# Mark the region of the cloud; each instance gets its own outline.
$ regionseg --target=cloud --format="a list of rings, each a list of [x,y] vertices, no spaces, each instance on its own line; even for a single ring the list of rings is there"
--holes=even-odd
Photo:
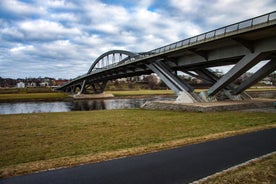
[[[50,19],[54,21],[64,21],[73,22],[77,22],[78,20],[78,18],[72,13],[52,13],[54,14],[50,14]]]
[[[81,32],[78,28],[72,27],[65,27],[61,24],[59,22],[55,22],[46,20],[42,20],[41,19],[37,20],[31,20],[25,21],[18,23],[18,29],[24,34],[26,39],[48,39],[50,40],[63,38],[70,35],[71,36],[81,34]]]
[[[20,45],[22,44],[18,45],[15,47],[10,49],[10,52],[15,53],[15,54],[21,52],[31,51],[35,48],[31,45]]]
[[[73,2],[65,0],[45,0],[41,1],[36,1],[36,4],[40,4],[38,5],[49,8],[54,8],[70,10],[75,9],[77,8],[76,4],[73,3]]]
[[[110,0],[45,0],[41,1],[37,0],[28,1],[16,0],[0,0],[0,63],[1,77],[30,77],[44,76],[68,78],[72,78],[86,73],[93,61],[100,55],[107,51],[114,49],[120,49],[129,50],[135,52],[143,52],[208,31],[229,24],[275,10],[275,5],[274,0],[253,1],[231,0],[212,0],[208,1],[202,0],[187,0],[183,1],[173,0],[146,0],[136,1],[120,0],[116,1]]]
[[[9,14],[9,16],[14,17],[21,18],[19,19],[25,18],[29,17],[27,16],[40,15],[45,14],[46,12],[45,8],[41,6],[34,6],[34,4],[29,4],[16,0],[1,0],[0,5],[0,10]]]
[[[218,28],[218,26],[224,26],[250,18],[264,14],[275,10],[276,5],[274,0],[265,0],[261,1],[257,0],[246,1],[236,0],[212,0],[208,1],[208,3],[204,0],[196,0],[198,1],[190,0],[180,1],[174,0],[170,0],[170,4],[178,11],[182,13],[183,17],[189,18],[191,20],[204,28],[212,28],[210,29]]]

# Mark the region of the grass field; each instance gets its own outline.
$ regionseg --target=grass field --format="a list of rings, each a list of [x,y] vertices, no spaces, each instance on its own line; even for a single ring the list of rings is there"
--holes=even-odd
[[[211,176],[208,180],[200,182],[198,183],[201,184],[248,184],[261,183],[265,184],[276,183],[276,154],[271,155],[260,160],[250,162],[247,164],[240,167],[238,167],[228,171],[220,173],[214,176]]]
[[[62,100],[68,97],[68,95],[64,93],[21,93],[23,94],[20,93],[16,94],[0,94],[0,102],[5,102],[22,101],[29,101],[46,100]]]
[[[190,113],[166,111],[159,111],[134,109],[132,110],[119,110],[103,111],[81,112],[55,113],[22,114],[14,115],[0,115],[0,135],[1,139],[0,146],[0,176],[3,177],[63,166],[76,165],[82,163],[98,161],[123,156],[142,153],[157,150],[214,139],[270,127],[276,127],[276,113],[256,113],[234,112],[206,113]]]
[[[134,90],[132,91],[106,91],[105,93],[109,94],[113,94],[113,95],[118,97],[131,96],[135,96],[152,95],[174,95],[174,92],[171,90]]]
[[[10,89],[11,90],[15,91],[8,94],[1,94],[0,92],[0,102],[6,102],[23,101],[27,101],[46,100],[44,101],[51,100],[62,100],[68,97],[68,94],[64,93],[50,92],[43,92],[43,90],[50,90],[47,88],[41,88],[43,89],[37,88],[30,88],[26,89]],[[105,91],[106,94],[112,94],[116,97],[122,97],[141,96],[164,95],[175,95],[173,91],[171,90],[130,90],[128,91]],[[269,91],[272,89],[266,89],[263,88],[259,89],[250,89],[247,91]],[[194,91],[199,92],[203,91],[203,89],[197,89]],[[2,91],[7,91],[8,89],[2,89]],[[23,90],[23,92],[19,92],[21,91]]]
[[[17,175],[50,168],[77,165],[81,163],[100,161],[113,158],[137,154],[175,147],[219,138],[267,128],[276,127],[276,114],[268,113],[223,112],[217,113],[190,113],[176,112],[139,110],[136,109],[132,110],[117,110],[107,111],[85,112],[51,113],[7,115],[0,115],[0,178],[10,176]],[[62,93],[36,93],[36,91],[31,91],[27,93],[0,94],[0,102],[25,101],[50,100],[62,100],[68,97]],[[269,180],[273,174],[275,182],[275,172],[263,176],[265,168],[253,165],[249,170],[249,174],[244,172],[247,168],[233,172],[228,179],[224,176],[215,179],[210,183],[252,183],[253,179],[245,182],[241,176],[250,177],[252,173],[258,177],[268,178]],[[136,91],[108,91],[104,93],[111,93],[118,97],[135,96],[160,95],[174,95],[173,91],[169,90],[140,90]],[[267,168],[275,168],[271,164],[275,163],[275,157],[270,160],[266,160],[263,165]]]
[[[33,91],[30,93],[16,93],[4,94],[0,94],[0,102],[10,102],[25,101],[29,101],[46,100],[44,101],[51,100],[63,100],[68,97],[68,94],[64,93],[58,93],[60,92],[53,93],[55,92],[44,93],[42,92],[36,93]],[[173,91],[169,90],[138,90],[136,91],[107,91],[104,93],[109,94],[114,94],[114,96],[118,97],[137,96],[157,95],[172,95],[174,94]]]
[[[46,101],[57,100],[63,100],[67,98],[68,98],[68,94],[64,93],[58,93],[60,92],[53,93],[55,92],[43,93],[42,92],[38,93],[33,92],[31,93],[16,93],[4,94],[0,94],[0,102],[8,102],[27,101],[35,101],[42,100]],[[109,94],[114,94],[114,96],[119,97],[135,96],[160,95],[173,95],[174,93],[170,90],[140,90],[136,91],[108,91],[104,93]]]
[[[45,87],[32,87],[30,88],[0,88],[0,94],[13,94],[22,93],[20,94],[29,93],[51,93],[53,92],[51,88]]]

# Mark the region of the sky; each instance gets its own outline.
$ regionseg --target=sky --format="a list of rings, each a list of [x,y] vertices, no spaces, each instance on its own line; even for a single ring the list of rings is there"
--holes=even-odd
[[[144,52],[224,26],[267,13],[271,12],[276,10],[276,0],[0,0],[0,77],[11,78],[42,77],[65,78],[73,78],[86,73],[96,58],[105,52],[116,49],[128,50],[134,52]]]

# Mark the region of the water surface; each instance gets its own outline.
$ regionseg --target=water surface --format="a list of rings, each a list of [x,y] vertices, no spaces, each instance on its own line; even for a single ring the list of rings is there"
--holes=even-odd
[[[157,97],[155,98],[149,98],[127,99],[112,99],[90,100],[74,100],[66,102],[62,101],[63,102],[29,102],[7,103],[0,103],[0,114],[14,114],[29,113],[52,112],[58,112],[81,111],[100,110],[123,109],[138,108],[142,106],[146,101],[159,100],[172,100],[172,98],[161,98]]]

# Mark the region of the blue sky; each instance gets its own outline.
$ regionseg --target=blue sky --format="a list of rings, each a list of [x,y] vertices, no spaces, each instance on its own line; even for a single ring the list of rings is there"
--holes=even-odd
[[[276,9],[276,0],[241,0],[139,0],[135,1],[129,0],[0,0],[0,77],[20,78],[45,76],[57,78],[72,78],[86,73],[92,63],[98,56],[107,51],[115,49],[120,49],[129,50],[135,52],[143,52],[214,29],[233,23],[270,12]]]

